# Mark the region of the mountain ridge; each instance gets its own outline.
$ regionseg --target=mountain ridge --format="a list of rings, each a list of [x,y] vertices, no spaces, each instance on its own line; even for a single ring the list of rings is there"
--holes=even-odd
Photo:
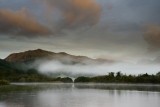
[[[40,59],[56,60],[68,62],[71,62],[69,61],[76,63],[100,63],[111,62],[110,60],[100,59],[94,59],[84,56],[78,56],[67,54],[69,53],[61,52],[57,53],[53,52],[40,49],[35,49],[37,50],[30,50],[22,52],[17,53],[13,53],[8,56],[4,59],[5,61],[14,63],[15,62],[21,62],[34,61]]]

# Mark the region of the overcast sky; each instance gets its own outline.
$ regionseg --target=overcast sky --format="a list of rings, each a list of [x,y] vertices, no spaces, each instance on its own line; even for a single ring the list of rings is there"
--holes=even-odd
[[[0,0],[0,58],[4,58],[10,54],[14,52],[18,52],[40,48],[46,50],[57,52],[66,52],[70,54],[77,55],[83,55],[88,56],[94,58],[100,58],[111,59],[119,61],[125,61],[137,63],[146,63],[159,64],[160,60],[160,4],[160,0]]]

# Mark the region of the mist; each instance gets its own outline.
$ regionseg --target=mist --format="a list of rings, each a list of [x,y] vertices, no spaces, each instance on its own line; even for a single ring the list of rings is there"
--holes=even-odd
[[[160,66],[155,64],[138,64],[125,62],[121,62],[109,64],[108,63],[100,64],[75,64],[73,65],[69,64],[65,64],[59,61],[52,60],[50,61],[44,61],[38,64],[37,69],[39,72],[47,75],[48,74],[59,74],[57,75],[63,74],[69,76],[77,77],[80,76],[91,76],[106,75],[110,72],[115,72],[115,73],[119,71],[124,74],[129,75],[135,75],[147,73],[150,74],[156,74],[159,70],[160,72]]]

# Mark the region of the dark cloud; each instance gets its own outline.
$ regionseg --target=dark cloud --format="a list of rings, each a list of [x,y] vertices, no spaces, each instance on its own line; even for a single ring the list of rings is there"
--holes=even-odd
[[[155,50],[159,50],[160,48],[160,26],[156,25],[145,25],[145,30],[146,30],[143,35],[144,38],[149,45],[150,47],[150,49]]]
[[[0,9],[0,34],[13,35],[31,36],[42,35],[47,35],[51,34],[51,31],[45,26],[39,23],[35,17],[29,13],[29,10],[25,8],[21,8],[23,9],[19,11],[13,11],[9,9]]]
[[[84,0],[86,1],[80,0],[43,0],[43,1],[46,5],[48,10],[48,14],[47,17],[50,17],[51,17],[51,13],[56,12],[60,12],[59,20],[55,22],[56,24],[56,28],[60,30],[65,29],[69,29],[82,28],[88,28],[92,26],[97,24],[100,18],[101,10],[102,10],[100,5],[96,2],[93,0]],[[49,19],[51,19],[52,22],[54,20],[51,18]]]

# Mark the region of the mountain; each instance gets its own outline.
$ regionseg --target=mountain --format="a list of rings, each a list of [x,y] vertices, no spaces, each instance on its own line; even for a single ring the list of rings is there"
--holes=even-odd
[[[68,54],[64,52],[57,53],[43,50],[41,49],[37,49],[35,50],[31,50],[23,52],[10,54],[9,56],[4,59],[5,61],[14,63],[31,62],[37,60],[45,59],[50,60],[56,60],[60,61],[64,63],[70,63],[75,64],[73,63],[89,64],[93,64],[102,63],[111,62],[110,60],[100,59],[92,59],[85,56],[76,56]]]
[[[5,58],[5,61],[12,62],[21,62],[32,61],[40,58],[47,57],[54,55],[55,53],[47,51],[41,50],[42,49],[38,49],[36,50],[31,50],[23,52],[10,54],[9,56]]]

